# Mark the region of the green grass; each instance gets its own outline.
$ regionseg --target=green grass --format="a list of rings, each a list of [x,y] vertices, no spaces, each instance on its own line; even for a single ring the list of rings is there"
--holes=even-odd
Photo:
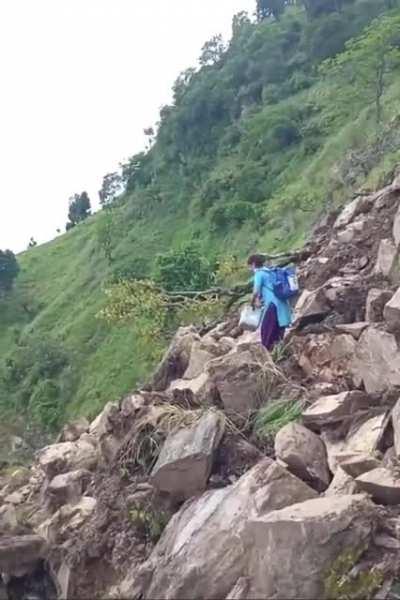
[[[303,409],[303,404],[299,401],[290,401],[281,399],[270,402],[261,408],[259,410],[256,416],[254,426],[255,433],[261,438],[273,437],[287,424],[298,421],[301,417]]]

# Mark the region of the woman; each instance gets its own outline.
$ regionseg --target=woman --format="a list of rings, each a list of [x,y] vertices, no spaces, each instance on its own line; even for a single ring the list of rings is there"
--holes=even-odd
[[[292,311],[288,301],[279,299],[273,291],[274,277],[273,271],[264,266],[265,260],[261,255],[251,255],[248,260],[248,265],[254,273],[254,284],[252,300],[252,306],[262,306],[264,310],[261,326],[261,340],[262,344],[267,350],[271,351],[278,342],[282,340],[286,329],[292,323]]]

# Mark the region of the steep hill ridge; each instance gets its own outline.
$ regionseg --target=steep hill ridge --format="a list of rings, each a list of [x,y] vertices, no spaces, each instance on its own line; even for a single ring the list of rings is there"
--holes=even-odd
[[[308,245],[309,258],[299,267],[304,290],[297,304],[297,324],[287,336],[285,351],[272,356],[259,345],[258,334],[241,334],[236,314],[203,336],[194,327],[180,328],[154,376],[152,385],[125,397],[119,404],[109,403],[92,424],[82,420],[65,427],[57,443],[41,449],[31,471],[20,470],[5,479],[0,495],[3,500],[0,516],[0,568],[6,600],[36,596],[41,599],[60,598],[232,598],[397,598],[400,550],[400,299],[400,176],[389,185],[371,195],[362,195],[320,223]],[[301,405],[301,416],[294,414],[278,429],[257,429],[258,416],[278,401],[288,406]]]
[[[210,262],[232,253],[243,259],[250,250],[284,250],[301,246],[319,214],[349,198],[352,189],[376,189],[388,181],[399,158],[398,95],[399,80],[396,70],[388,77],[381,97],[383,117],[377,129],[373,101],[367,96],[368,86],[360,81],[339,85],[319,72],[320,62],[343,51],[345,42],[360,33],[376,17],[398,17],[398,3],[393,0],[358,0],[329,4],[329,11],[310,17],[298,6],[289,6],[279,22],[253,23],[242,14],[235,19],[232,40],[225,50],[214,40],[203,56],[201,68],[183,73],[174,86],[174,103],[161,111],[157,134],[148,152],[133,157],[122,169],[126,192],[106,209],[50,243],[32,249],[19,257],[22,271],[12,295],[0,304],[0,408],[9,427],[16,420],[14,431],[35,445],[38,439],[36,429],[52,433],[65,421],[79,414],[92,419],[108,400],[117,400],[145,379],[156,362],[152,344],[143,339],[134,324],[109,326],[96,317],[105,302],[104,288],[120,277],[153,277],[156,254],[194,242]],[[162,345],[167,346],[170,332],[166,332]],[[8,461],[7,447],[0,458]]]

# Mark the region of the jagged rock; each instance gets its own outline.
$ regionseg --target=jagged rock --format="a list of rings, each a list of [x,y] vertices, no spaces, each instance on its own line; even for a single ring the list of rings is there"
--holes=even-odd
[[[98,462],[98,452],[93,445],[82,439],[75,442],[67,442],[51,445],[44,448],[38,452],[38,464],[50,480],[59,474],[80,469],[84,469],[91,470],[95,468]]]
[[[12,504],[16,506],[24,503],[30,494],[32,490],[30,486],[31,485],[26,485],[14,492],[5,497],[5,502]]]
[[[368,327],[369,323],[367,321],[355,323],[347,324],[339,324],[334,327],[338,332],[351,335],[354,339],[358,340],[365,329]]]
[[[0,506],[0,536],[8,534],[13,534],[16,530],[18,526],[17,514],[14,506],[10,504],[5,504],[2,506]]]
[[[0,539],[0,572],[9,575],[20,577],[29,573],[33,572],[39,560],[46,556],[47,548],[46,541],[38,535],[25,535],[16,537],[7,537],[5,536]]]
[[[276,598],[295,599],[299,598],[316,599],[326,597],[326,577],[336,560],[345,553],[367,545],[372,534],[376,511],[370,501],[362,495],[349,495],[315,499],[274,511],[249,521],[246,531],[246,542],[250,553],[248,575],[251,583],[247,598]]]
[[[31,474],[30,470],[26,468],[22,467],[17,467],[11,474],[7,476],[6,485],[1,489],[0,496],[0,500],[20,488],[26,485],[29,481]]]
[[[354,356],[349,358],[349,363],[353,376],[356,385],[364,384],[365,388],[368,393],[381,392],[392,387],[400,385],[400,352],[395,337],[391,334],[381,330],[376,327],[369,327],[361,336],[359,342],[355,347]]]
[[[322,397],[312,404],[312,406],[303,412],[303,420],[304,424],[311,428],[316,427],[318,428],[329,423],[339,422],[353,414],[357,411],[363,408],[367,408],[369,404],[368,399],[364,393],[356,391],[344,392],[339,394]]]
[[[47,488],[46,492],[50,499],[52,505],[58,507],[68,503],[71,504],[77,503],[80,499],[86,488],[91,478],[91,474],[88,470],[80,469],[78,470],[58,475],[52,479]]]
[[[156,391],[163,391],[167,389],[171,382],[175,379],[182,378],[189,364],[191,349],[194,342],[200,339],[194,327],[183,327],[179,328],[151,380],[150,387]]]
[[[387,424],[387,416],[385,413],[368,419],[360,424],[357,424],[351,427],[345,439],[337,439],[329,429],[323,430],[321,435],[327,449],[329,467],[334,474],[340,462],[340,457],[345,454],[354,454],[358,453],[370,455],[373,455],[379,447],[383,435]]]
[[[399,399],[392,411],[392,420],[394,435],[394,447],[396,456],[400,457],[400,399]]]
[[[301,327],[309,322],[313,322],[317,320],[322,320],[330,311],[330,306],[327,300],[323,289],[321,288],[314,291],[311,291],[304,289],[299,298],[296,304],[295,313],[295,321]]]
[[[354,478],[356,478],[367,472],[377,468],[381,467],[381,462],[374,457],[368,454],[359,453],[355,453],[351,454],[343,453],[343,455],[338,456],[338,461],[339,459],[341,469],[349,475]]]
[[[224,356],[214,359],[208,363],[207,371],[211,381],[218,394],[226,412],[231,416],[238,415],[246,415],[266,400],[265,395],[266,380],[271,376],[267,366],[271,363],[271,358],[268,352],[259,344],[250,344],[247,346],[243,345],[239,351],[234,351]]]
[[[82,434],[87,432],[89,428],[89,423],[85,417],[82,417],[68,424],[63,427],[62,431],[57,441],[60,442],[73,442],[79,439]]]
[[[334,229],[339,229],[347,226],[360,214],[368,211],[371,206],[371,202],[369,198],[361,196],[354,199],[353,201],[346,205],[336,220],[334,225]]]
[[[314,433],[297,423],[290,423],[281,429],[276,436],[275,441],[275,452],[278,459],[283,461],[295,475],[307,482],[313,487],[319,491],[323,491],[328,487],[331,480],[327,460],[327,455],[325,446],[322,440]]]
[[[383,315],[388,327],[391,332],[398,332],[400,329],[400,287],[397,291],[387,303],[384,308]]]
[[[59,588],[59,593],[58,600],[68,600],[70,594],[69,594],[72,575],[70,566],[64,561],[63,561],[57,573],[57,580]]]
[[[371,288],[368,293],[366,304],[366,318],[368,322],[379,322],[383,320],[383,315],[385,306],[392,296],[391,291],[374,288]]]
[[[375,274],[383,276],[390,279],[394,282],[399,281],[398,265],[399,257],[397,248],[391,239],[383,239],[380,243],[377,260],[374,270]]]
[[[128,590],[129,578],[121,588],[120,597],[135,597],[140,594],[146,599],[170,599],[225,598],[231,591],[240,577],[244,576],[248,563],[248,552],[242,540],[242,534],[251,516],[257,517],[292,503],[316,497],[316,492],[267,457],[242,477],[235,485],[207,493],[186,503],[169,523],[161,539],[148,560],[140,570],[133,585]]]
[[[359,490],[369,493],[377,503],[387,505],[395,505],[400,504],[400,477],[392,472],[391,470],[384,468],[376,468],[356,478],[356,483]]]
[[[373,540],[375,546],[383,548],[386,550],[399,552],[400,548],[400,540],[392,537],[386,534],[375,534]]]
[[[332,481],[330,485],[323,495],[327,497],[339,495],[348,495],[356,493],[356,484],[353,478],[349,475],[338,465]]]
[[[82,497],[78,504],[63,506],[49,518],[38,526],[37,533],[51,545],[57,544],[62,542],[69,537],[76,531],[80,529],[86,521],[93,513],[96,507],[97,503],[96,499],[89,497]]]
[[[205,342],[204,339],[196,341],[192,344],[189,362],[188,366],[182,378],[190,380],[199,377],[205,370],[207,363],[212,359],[229,352],[232,350],[235,344],[232,339],[231,342],[225,341],[225,342],[221,339],[219,343]]]
[[[248,577],[240,577],[235,585],[226,598],[226,600],[247,600],[247,596],[250,584],[250,581]]]
[[[223,436],[225,424],[222,416],[214,411],[208,411],[193,427],[182,429],[175,433],[170,434],[164,444],[151,476],[152,482],[160,491],[168,493],[177,499],[186,499],[199,492],[205,490],[208,479],[210,475],[213,463],[214,453]]]
[[[354,222],[350,224],[343,230],[336,233],[336,237],[339,243],[348,244],[352,242],[357,235],[359,233],[363,232],[367,222],[367,220],[365,217],[361,217]]]
[[[400,245],[400,205],[399,208],[395,216],[393,226],[393,236],[396,246],[399,247]]]
[[[205,371],[197,377],[191,380],[179,379],[173,381],[168,389],[168,391],[172,393],[173,397],[180,395],[189,399],[189,403],[195,399],[200,403],[207,395],[209,376]]]
[[[315,335],[311,334],[296,348],[294,346],[295,356],[297,353],[299,365],[308,377],[317,378],[323,382],[332,383],[351,375],[350,367],[352,358],[357,347],[357,343],[351,335],[337,335],[327,334]]]
[[[110,418],[118,413],[118,406],[116,403],[108,402],[102,411],[90,425],[89,429],[89,433],[93,436],[100,438],[105,435],[112,432],[113,427]]]

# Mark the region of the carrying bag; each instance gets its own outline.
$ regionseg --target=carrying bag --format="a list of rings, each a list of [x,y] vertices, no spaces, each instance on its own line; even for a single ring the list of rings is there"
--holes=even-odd
[[[262,317],[262,308],[254,308],[249,305],[245,305],[242,310],[239,322],[239,326],[244,330],[251,331],[256,331],[260,325]]]
[[[285,268],[275,267],[270,270],[274,273],[274,279],[273,290],[278,299],[283,300],[288,300],[299,294],[299,285],[295,267],[283,267]]]

